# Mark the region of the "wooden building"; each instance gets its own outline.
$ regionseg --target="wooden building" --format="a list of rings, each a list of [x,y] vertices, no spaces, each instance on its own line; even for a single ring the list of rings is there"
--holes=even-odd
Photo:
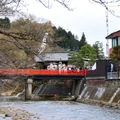
[[[68,63],[69,56],[69,52],[66,51],[58,46],[55,46],[57,47],[53,47],[51,50],[47,50],[44,54],[40,55],[39,54],[36,58],[35,56],[35,61],[41,65],[42,65],[42,68],[46,69],[49,64],[50,66],[50,63],[58,65],[60,63],[67,65]]]
[[[106,39],[111,39],[111,44],[112,46],[109,50],[109,55],[112,51],[112,48],[118,46],[120,46],[120,30],[117,31],[112,33],[107,36]]]

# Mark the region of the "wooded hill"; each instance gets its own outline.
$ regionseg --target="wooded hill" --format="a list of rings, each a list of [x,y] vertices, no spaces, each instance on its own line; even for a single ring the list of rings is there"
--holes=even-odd
[[[34,63],[35,63],[34,58],[35,55],[38,55],[38,51],[41,46],[43,38],[46,32],[48,33],[47,42],[46,40],[47,45],[45,47],[44,52],[48,49],[50,49],[52,45],[53,46],[57,45],[69,52],[72,51],[71,58],[71,62],[77,65],[77,66],[81,65],[77,63],[83,63],[83,58],[88,59],[95,60],[96,58],[99,59],[104,58],[102,44],[98,40],[93,46],[87,43],[86,38],[84,32],[82,34],[80,39],[70,31],[67,31],[61,27],[56,28],[50,21],[44,22],[39,22],[33,19],[28,19],[20,18],[16,21],[10,22],[9,18],[1,18],[0,21],[0,45],[1,43],[0,50],[0,67],[6,68],[4,67],[17,68],[28,68],[33,67]]]

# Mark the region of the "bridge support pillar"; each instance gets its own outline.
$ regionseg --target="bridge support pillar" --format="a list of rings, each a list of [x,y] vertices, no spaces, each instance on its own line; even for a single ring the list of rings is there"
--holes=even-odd
[[[32,79],[28,79],[26,83],[25,90],[25,100],[30,100],[32,95],[32,88],[33,80]]]
[[[75,95],[77,98],[79,96],[83,89],[84,88],[85,80],[83,78],[79,80],[73,80],[73,86],[72,91],[72,95]]]

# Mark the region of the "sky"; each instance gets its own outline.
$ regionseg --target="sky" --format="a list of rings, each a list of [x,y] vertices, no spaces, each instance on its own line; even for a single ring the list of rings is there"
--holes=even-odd
[[[43,18],[52,22],[53,25],[57,27],[61,27],[67,31],[71,31],[73,34],[78,36],[79,40],[81,38],[83,31],[86,37],[86,41],[90,44],[92,45],[96,42],[94,41],[99,41],[103,43],[103,46],[105,54],[106,56],[106,41],[105,37],[107,36],[107,29],[109,32],[109,34],[118,30],[120,30],[120,18],[118,18],[108,13],[109,23],[107,28],[106,23],[106,12],[105,8],[101,6],[102,5],[95,3],[89,1],[91,0],[71,0],[70,4],[69,5],[72,9],[73,7],[73,11],[70,11],[65,8],[61,5],[56,2],[53,1],[51,4],[51,8],[49,9],[46,8],[40,3],[35,0],[25,0],[26,6],[27,8],[24,10],[26,14],[31,14],[35,16],[37,17],[35,18]],[[109,45],[111,42],[111,40],[109,40]],[[49,0],[51,1],[53,0]],[[111,45],[110,46],[111,48]]]

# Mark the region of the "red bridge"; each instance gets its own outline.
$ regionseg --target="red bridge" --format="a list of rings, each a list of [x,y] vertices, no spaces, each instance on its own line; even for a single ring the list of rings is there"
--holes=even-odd
[[[73,95],[78,96],[79,96],[80,92],[81,91],[83,87],[85,82],[86,70],[54,70],[38,69],[1,69],[0,72],[0,78],[6,79],[6,78],[10,79],[14,79],[15,78],[16,80],[16,76],[23,77],[25,81],[25,98],[26,100],[31,98],[32,94],[32,86],[33,80],[74,80],[72,87],[72,91],[71,91]]]
[[[0,69],[0,77],[9,76],[13,76],[18,75],[32,77],[34,79],[40,79],[44,77],[45,78],[52,78],[52,79],[57,77],[58,79],[60,78],[64,79],[65,78],[77,78],[86,76],[86,70],[54,70],[38,69]]]

